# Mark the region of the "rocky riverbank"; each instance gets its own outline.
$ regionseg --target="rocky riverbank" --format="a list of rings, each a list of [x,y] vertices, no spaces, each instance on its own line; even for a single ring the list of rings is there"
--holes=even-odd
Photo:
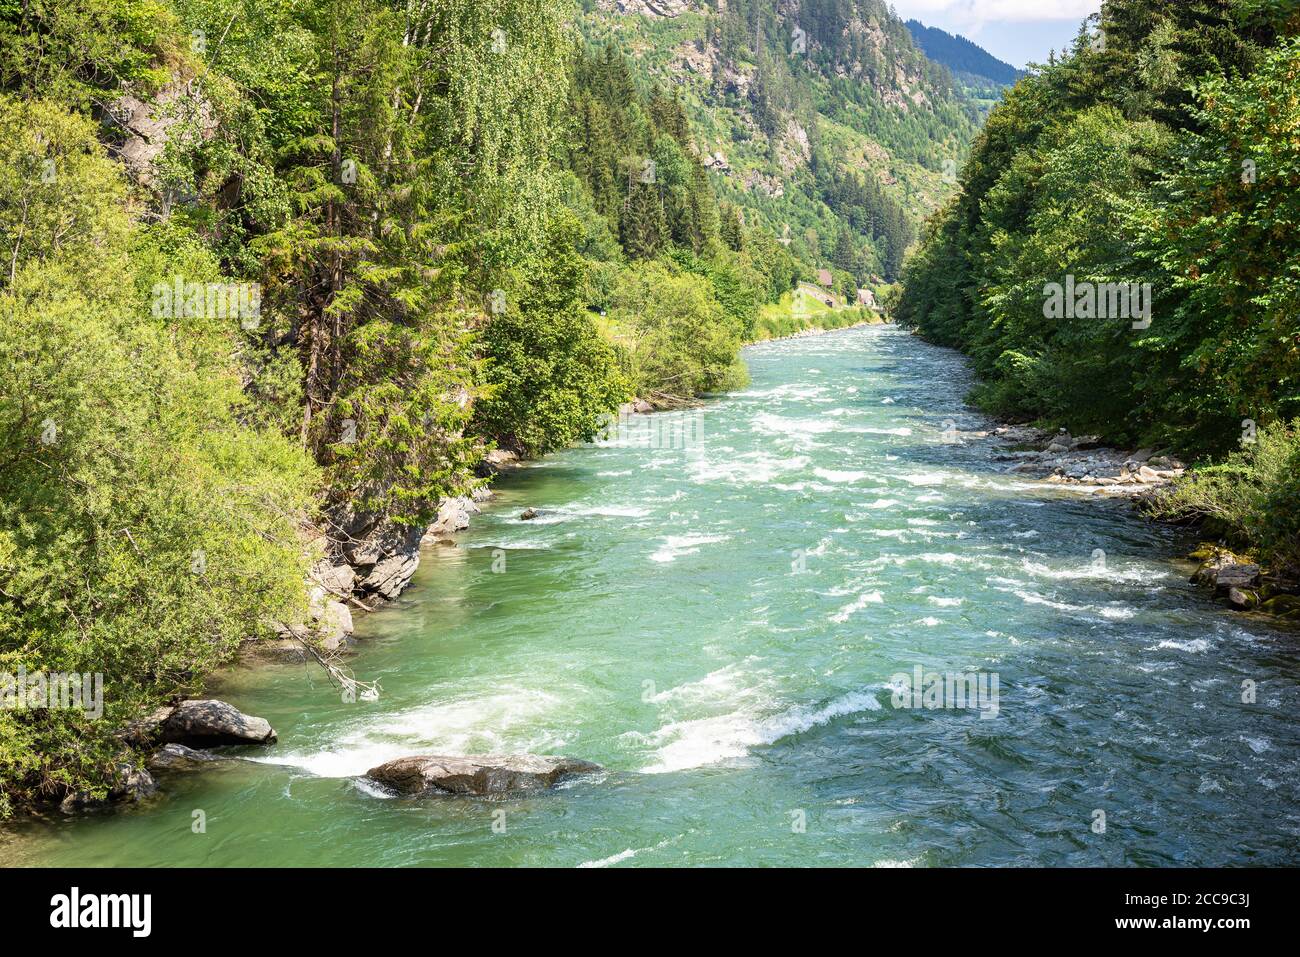
[[[994,455],[995,461],[1006,463],[1003,472],[1103,496],[1128,499],[1139,505],[1148,502],[1186,474],[1187,467],[1170,452],[1145,448],[1126,452],[1102,445],[1097,436],[1073,436],[1063,429],[1055,433],[1029,426],[1008,424],[980,432],[960,433],[956,439],[987,438],[1007,444],[1007,450]],[[1300,621],[1300,578],[1289,572],[1267,569],[1215,542],[1203,544],[1188,557],[1201,563],[1191,581],[1214,591],[1217,598],[1238,611],[1262,613],[1288,621]]]
[[[996,454],[994,459],[1005,464],[1004,472],[1066,486],[1081,486],[1103,495],[1139,500],[1148,498],[1157,490],[1174,482],[1185,474],[1186,466],[1169,452],[1146,448],[1127,452],[1104,446],[1098,436],[1073,436],[1064,429],[1054,433],[1024,425],[1004,425],[987,432],[969,434],[990,437],[1010,445],[1007,451]]]

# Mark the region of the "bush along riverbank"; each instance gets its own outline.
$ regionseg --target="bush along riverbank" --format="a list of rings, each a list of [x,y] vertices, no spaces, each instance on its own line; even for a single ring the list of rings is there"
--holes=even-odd
[[[1243,434],[1243,448],[1221,461],[1191,471],[1165,493],[1152,499],[1148,509],[1154,517],[1192,524],[1211,538],[1191,555],[1202,564],[1193,580],[1209,587],[1236,609],[1262,612],[1300,623],[1300,420],[1289,425],[1260,430],[1249,423]]]

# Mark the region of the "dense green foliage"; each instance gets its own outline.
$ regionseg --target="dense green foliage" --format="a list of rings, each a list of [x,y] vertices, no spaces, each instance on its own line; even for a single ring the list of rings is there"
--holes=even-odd
[[[1241,0],[1163,1],[1110,0],[1103,8],[1097,34],[1081,33],[1072,54],[1019,82],[991,116],[961,177],[962,193],[930,223],[924,243],[908,265],[900,317],[933,341],[968,351],[985,380],[975,399],[994,412],[1024,419],[1037,418],[1121,442],[1157,444],[1195,455],[1220,455],[1239,445],[1246,421],[1268,430],[1300,414],[1300,143],[1300,16],[1289,7]],[[1076,309],[1052,310],[1051,284],[1088,290],[1095,284],[1149,285],[1149,316],[1126,314],[1113,301],[1094,309],[1082,293]]]
[[[193,313],[157,317],[149,307],[151,283],[179,271],[198,279],[217,278],[216,261],[190,234],[167,225],[141,229],[129,220],[123,176],[96,140],[95,124],[56,105],[0,96],[0,231],[7,267],[0,281],[0,674],[82,673],[103,675],[105,714],[99,721],[78,710],[0,710],[0,814],[14,795],[105,789],[122,759],[114,731],[139,711],[189,687],[248,637],[264,632],[268,618],[289,619],[301,612],[304,561],[296,527],[307,517],[315,473],[294,441],[248,421],[229,327]]]

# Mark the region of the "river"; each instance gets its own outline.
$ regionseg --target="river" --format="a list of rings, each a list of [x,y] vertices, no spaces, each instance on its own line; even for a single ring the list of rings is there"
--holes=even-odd
[[[1187,583],[1186,533],[1138,520],[1127,505],[1001,474],[993,442],[953,434],[989,425],[960,401],[970,384],[964,360],[891,327],[870,327],[747,348],[753,384],[696,412],[661,413],[653,435],[640,419],[609,442],[567,450],[503,478],[496,501],[452,547],[433,547],[400,603],[361,621],[355,673],[383,684],[379,701],[344,703],[314,665],[274,665],[225,676],[215,691],[278,728],[279,743],[208,771],[165,779],[166,794],[139,809],[15,829],[0,839],[0,860],[57,865],[529,865],[566,866],[777,865],[1212,865],[1300,863],[1298,635],[1226,610]],[[602,763],[605,775],[510,800],[386,798],[355,776],[401,754],[511,752],[568,754]],[[923,707],[899,686],[919,668],[925,674],[981,676],[983,707]]]

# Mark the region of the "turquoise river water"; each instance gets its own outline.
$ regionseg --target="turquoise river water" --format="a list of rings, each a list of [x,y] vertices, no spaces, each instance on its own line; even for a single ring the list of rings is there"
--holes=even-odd
[[[453,546],[433,546],[401,602],[361,621],[355,673],[383,684],[379,701],[346,704],[314,665],[275,665],[232,673],[213,691],[277,727],[280,742],[203,773],[162,778],[165,793],[139,808],[47,824],[27,824],[0,835],[0,862],[63,865],[529,865],[566,866],[789,865],[1216,865],[1300,863],[1298,635],[1225,610],[1187,583],[1184,533],[1140,521],[1126,505],[1002,474],[991,440],[953,435],[989,425],[960,401],[970,384],[963,359],[890,327],[871,327],[748,348],[752,385],[693,411],[636,420],[609,441],[562,452],[502,479],[496,501]],[[601,763],[604,775],[512,799],[391,799],[358,778],[369,768],[402,754],[516,752],[574,755]],[[981,707],[902,707],[901,682],[921,673],[982,675]]]

